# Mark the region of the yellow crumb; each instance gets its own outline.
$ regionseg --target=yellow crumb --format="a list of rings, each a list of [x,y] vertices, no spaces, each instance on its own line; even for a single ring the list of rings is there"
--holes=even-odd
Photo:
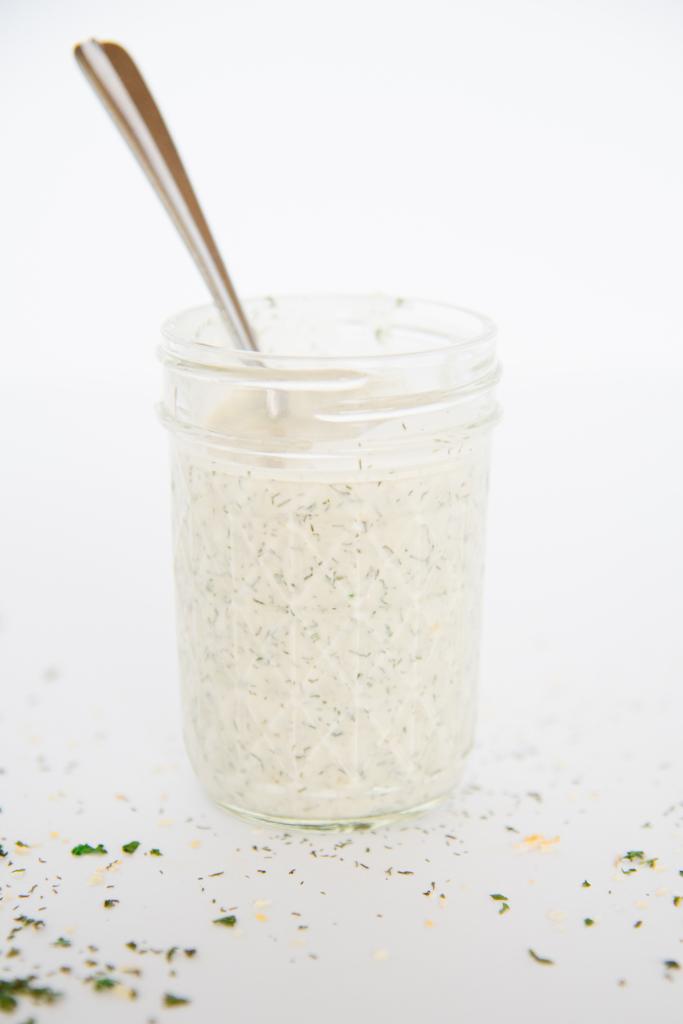
[[[547,838],[539,834],[532,834],[525,837],[517,846],[518,849],[533,850],[539,850],[544,852],[551,847],[559,843],[560,839],[559,835],[549,838]]]
[[[53,831],[51,832],[50,833],[50,838],[55,839],[59,838],[61,834],[57,831]]]
[[[255,919],[260,922],[265,922],[268,920],[267,915],[266,915],[262,913],[256,913],[255,915]]]
[[[191,848],[196,849],[200,848],[202,844],[201,845],[201,840],[197,839],[193,839],[189,844]]]
[[[425,927],[430,928],[434,927],[434,923],[432,919],[426,919],[424,923]]]
[[[118,998],[131,1000],[136,998],[136,994],[135,990],[118,982],[114,987],[113,992]]]

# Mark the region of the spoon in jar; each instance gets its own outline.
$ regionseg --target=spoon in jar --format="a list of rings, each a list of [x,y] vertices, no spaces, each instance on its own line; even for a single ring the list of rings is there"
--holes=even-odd
[[[92,39],[75,46],[74,53],[76,60],[121,132],[165,207],[195,262],[223,319],[240,348],[255,352],[259,350],[257,340],[232,283],[174,143],[157,105],[134,61],[123,47],[113,42],[100,42]],[[272,391],[267,391],[268,411],[272,417],[282,410],[283,398]]]

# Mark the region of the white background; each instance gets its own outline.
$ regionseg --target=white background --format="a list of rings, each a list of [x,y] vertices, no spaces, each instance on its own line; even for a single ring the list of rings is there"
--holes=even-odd
[[[664,959],[683,961],[683,876],[681,701],[683,346],[681,331],[683,7],[678,1],[280,2],[5,1],[0,8],[1,351],[0,665],[0,841],[12,856],[0,862],[0,975],[73,965],[73,975],[46,979],[67,994],[59,1005],[38,1011],[39,1020],[298,1020],[492,1021],[680,1020],[683,972],[663,968]],[[159,322],[170,312],[205,299],[201,282],[132,159],[74,64],[69,47],[90,35],[122,41],[137,58],[163,108],[241,293],[379,290],[458,302],[487,312],[499,322],[505,417],[495,439],[479,742],[463,793],[421,827],[357,837],[340,854],[328,836],[309,846],[232,822],[209,805],[190,776],[178,735],[165,440],[153,414],[160,378],[154,356]],[[99,961],[134,966],[122,943],[131,938],[157,946],[197,945],[197,957],[174,966],[148,954],[134,1005],[90,991],[87,943],[100,945]],[[115,875],[119,907],[104,912],[95,867],[68,856],[72,843],[105,841],[111,852],[133,837],[144,845]],[[45,930],[16,937],[22,958],[3,960],[11,920],[19,912],[46,919]],[[615,859],[631,848],[660,860],[626,876]],[[234,933],[212,926],[213,897],[240,917]],[[165,990],[192,997],[188,1008],[159,1009]],[[57,958],[50,941],[71,929],[74,947]],[[561,836],[545,850],[526,848],[525,835]],[[508,894],[512,910],[499,918],[491,892]],[[197,876],[222,869],[208,896]],[[533,963],[528,947],[556,960],[553,967]],[[164,866],[143,854],[151,845],[163,848]],[[447,900],[421,895],[433,879]],[[391,866],[415,870],[415,876],[385,875]]]

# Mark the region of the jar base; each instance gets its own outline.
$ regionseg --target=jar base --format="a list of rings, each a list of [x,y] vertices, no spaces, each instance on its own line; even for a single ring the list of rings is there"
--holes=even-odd
[[[257,813],[216,799],[217,805],[232,815],[252,824],[272,826],[276,828],[309,832],[340,832],[368,830],[417,817],[435,808],[450,797],[454,787],[452,787],[444,793],[429,801],[404,809],[365,817],[334,819],[300,819]]]

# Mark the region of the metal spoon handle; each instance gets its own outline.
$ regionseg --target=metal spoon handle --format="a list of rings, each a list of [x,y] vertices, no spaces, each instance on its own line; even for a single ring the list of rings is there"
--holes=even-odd
[[[241,348],[259,351],[256,338],[238,298],[176,148],[159,110],[139,70],[126,50],[116,43],[90,40],[76,46],[74,51],[77,62],[113,118],[166,208],[205,281],[216,305],[229,324]]]

